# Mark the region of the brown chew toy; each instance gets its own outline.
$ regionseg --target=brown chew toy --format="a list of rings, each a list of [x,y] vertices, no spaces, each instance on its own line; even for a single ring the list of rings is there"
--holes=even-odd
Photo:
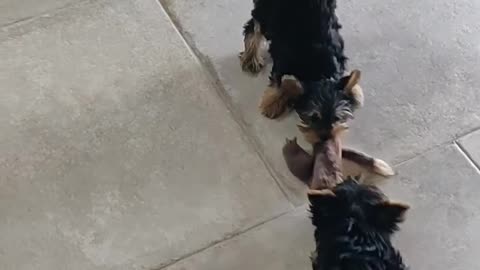
[[[299,125],[299,129],[304,135],[306,140],[313,145],[313,155],[309,153],[299,146],[296,138],[291,140],[287,139],[283,149],[283,155],[290,172],[301,181],[312,189],[332,187],[342,181],[342,176],[346,177],[351,176],[355,177],[360,176],[361,182],[367,175],[379,175],[385,177],[394,175],[394,171],[385,161],[370,156],[364,153],[348,148],[342,148],[341,143],[341,135],[347,128],[343,125],[338,125],[333,129],[331,138],[322,141],[313,130],[304,125]]]
[[[288,140],[283,148],[283,154],[288,167],[292,174],[312,189],[332,188],[337,184],[342,181],[342,177],[340,159],[341,153],[337,150],[340,149],[338,143],[334,138],[329,139],[323,142],[319,142],[314,145],[313,156],[308,153],[297,144],[296,137],[292,140]]]
[[[284,158],[286,162],[287,166],[292,174],[305,184],[309,186],[311,184],[314,161],[313,156],[300,147],[297,142],[297,138],[296,137],[291,140],[286,139],[286,143],[282,150]]]
[[[341,163],[341,153],[339,145],[339,141],[334,138],[330,138],[323,142],[316,143],[313,148],[314,159],[313,174],[312,180],[310,186],[310,188],[315,190],[319,189],[332,188],[336,186],[337,184],[342,182]]]

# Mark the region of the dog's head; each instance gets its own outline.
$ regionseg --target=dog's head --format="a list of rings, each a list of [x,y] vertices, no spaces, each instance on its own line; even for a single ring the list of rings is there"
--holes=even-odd
[[[393,247],[390,241],[391,236],[398,228],[398,224],[403,221],[405,213],[409,207],[405,204],[389,201],[378,188],[359,184],[354,179],[348,179],[331,190],[313,190],[309,192],[310,209],[312,216],[312,222],[315,227],[316,250],[312,257],[313,270],[328,270],[332,269],[343,270],[360,269],[364,270],[383,269],[402,270],[406,268],[399,253]]]
[[[308,141],[313,144],[332,138],[336,137],[348,129],[348,121],[353,118],[353,113],[356,108],[363,103],[363,93],[358,84],[360,77],[360,71],[353,71],[350,75],[337,79],[327,79],[319,81],[309,82],[304,82],[301,84],[303,88],[303,95],[295,104],[295,108],[302,122],[298,127]]]
[[[377,187],[373,186],[359,184],[356,180],[349,178],[331,190],[310,190],[308,197],[311,205],[311,209],[314,225],[318,227],[333,228],[337,228],[340,223],[354,223],[367,230],[375,231],[384,234],[391,234],[398,229],[398,224],[403,221],[404,215],[409,207],[404,204],[390,201]]]

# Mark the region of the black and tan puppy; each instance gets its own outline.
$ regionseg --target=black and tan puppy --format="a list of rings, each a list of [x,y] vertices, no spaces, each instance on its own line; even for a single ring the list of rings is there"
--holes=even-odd
[[[353,87],[358,82],[360,73],[357,71],[345,76],[347,58],[344,54],[344,42],[339,32],[341,27],[335,14],[336,0],[254,0],[254,8],[251,13],[252,17],[244,26],[244,52],[240,55],[242,70],[253,73],[257,73],[263,68],[264,64],[260,49],[264,39],[270,41],[269,51],[273,61],[269,85],[261,101],[260,106],[262,114],[269,118],[275,118],[286,112],[290,105],[300,114],[308,113],[311,106],[308,101],[320,91],[338,91],[344,94],[344,99],[353,109],[363,104],[363,94],[360,87]],[[290,87],[295,84],[302,87]],[[352,85],[346,82],[356,82]]]
[[[386,163],[379,159],[372,158],[365,154],[349,149],[343,149],[342,144],[342,135],[348,128],[347,121],[353,117],[351,104],[345,98],[343,93],[339,91],[319,91],[313,96],[305,100],[305,104],[299,103],[306,111],[298,114],[302,122],[298,127],[308,143],[312,144],[313,150],[313,155],[309,154],[298,145],[295,140],[288,140],[283,149],[283,154],[290,171],[302,181],[314,189],[321,187],[326,188],[342,180],[342,175],[363,176],[367,176],[372,173],[384,176],[390,176],[394,174],[393,169]],[[344,82],[348,87],[356,83],[348,80]],[[337,177],[331,177],[334,173]]]
[[[311,257],[313,270],[407,270],[400,254],[393,246],[391,240],[392,235],[398,230],[398,224],[403,221],[404,215],[409,207],[401,203],[392,202],[375,186],[362,185],[351,179],[347,179],[332,189],[316,190],[310,190],[308,196],[310,203],[311,220],[315,229],[314,233],[316,248]]]

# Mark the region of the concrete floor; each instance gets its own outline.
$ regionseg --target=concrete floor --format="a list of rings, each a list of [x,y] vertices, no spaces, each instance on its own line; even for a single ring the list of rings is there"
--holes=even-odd
[[[75,1],[66,0],[3,0],[0,8],[0,270],[39,270],[162,269],[171,270],[310,269],[308,257],[313,247],[312,232],[305,206],[304,190],[287,171],[280,153],[284,137],[297,135],[292,116],[280,122],[263,119],[255,108],[268,78],[266,74],[253,78],[240,72],[237,55],[242,45],[241,26],[248,16],[252,1],[238,0],[92,0]],[[480,1],[429,0],[409,2],[385,0],[339,1],[339,11],[351,66],[362,70],[366,104],[358,114],[348,141],[350,145],[385,159],[395,165],[398,175],[384,182],[382,187],[392,198],[410,203],[413,207],[395,240],[412,269],[480,270],[477,257],[480,252],[480,105],[480,65]]]

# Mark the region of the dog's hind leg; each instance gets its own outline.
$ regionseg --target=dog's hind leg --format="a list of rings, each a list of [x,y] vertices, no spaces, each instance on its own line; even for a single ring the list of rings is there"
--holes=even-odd
[[[264,40],[264,37],[261,32],[260,28],[260,24],[252,18],[245,24],[244,29],[244,44],[245,50],[239,54],[241,64],[243,71],[255,74],[259,73],[264,66],[264,60],[261,54],[261,46]]]

